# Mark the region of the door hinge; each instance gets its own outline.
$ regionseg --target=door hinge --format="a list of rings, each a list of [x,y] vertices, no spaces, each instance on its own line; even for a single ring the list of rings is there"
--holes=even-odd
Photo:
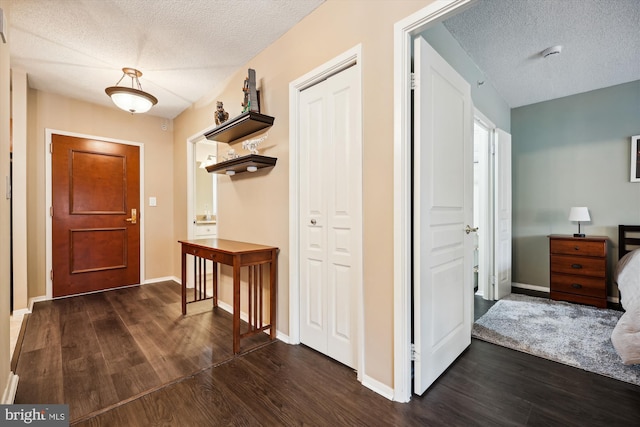
[[[492,287],[493,286],[497,285],[496,284],[496,277],[495,275],[491,275],[490,278]]]
[[[495,140],[492,139],[490,145],[490,151],[491,155],[495,155]]]
[[[415,73],[413,72],[411,72],[410,79],[410,86],[411,90],[414,90],[416,87],[416,82]]]
[[[50,208],[50,216],[53,217],[54,215],[54,210],[52,205]]]
[[[53,281],[54,274],[52,268],[50,271],[50,280]]]
[[[411,353],[411,361],[415,361],[416,360],[418,356],[415,348],[415,344],[413,343],[411,343],[410,351]]]
[[[50,152],[52,155],[53,151],[53,145],[51,142],[49,145]]]

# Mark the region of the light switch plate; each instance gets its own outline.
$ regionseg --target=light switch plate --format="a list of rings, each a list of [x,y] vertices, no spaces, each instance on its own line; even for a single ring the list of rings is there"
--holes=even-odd
[[[149,205],[150,207],[154,207],[157,206],[157,198],[155,197],[149,197]]]

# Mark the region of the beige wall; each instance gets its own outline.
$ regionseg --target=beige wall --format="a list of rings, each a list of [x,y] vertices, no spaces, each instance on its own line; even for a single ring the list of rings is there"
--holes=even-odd
[[[45,128],[62,131],[135,142],[144,144],[144,189],[145,201],[142,214],[144,226],[145,257],[143,261],[145,266],[145,281],[173,276],[171,250],[174,238],[173,225],[174,200],[172,151],[173,143],[172,121],[148,115],[132,115],[115,108],[110,108],[87,103],[50,93],[30,90],[28,100],[28,197],[28,265],[29,297],[45,295],[46,278],[45,263],[45,224],[48,208],[45,204],[45,185],[50,181],[45,175]],[[157,197],[157,207],[148,207],[148,199],[151,195]],[[167,125],[167,130],[162,130],[163,123]]]
[[[275,123],[261,149],[261,153],[279,158],[277,165],[271,171],[218,178],[218,237],[279,246],[278,330],[289,333],[289,282],[288,278],[289,260],[288,175],[289,83],[358,44],[362,44],[364,149],[364,231],[365,365],[363,374],[389,386],[393,386],[393,29],[394,23],[429,4],[431,0],[401,1],[329,0],[235,74],[228,82],[175,119],[174,167],[176,239],[186,237],[186,139],[200,130],[212,125],[216,99],[222,101],[232,118],[240,113],[242,97],[241,87],[248,68],[255,68],[261,93],[261,112],[275,117]],[[174,244],[174,275],[179,273],[179,246]],[[230,147],[220,144],[219,155],[223,155]],[[241,152],[240,143],[232,147]],[[222,298],[230,294],[223,288]]]
[[[9,327],[10,269],[10,202],[6,199],[4,185],[5,177],[9,176],[10,118],[10,68],[9,43],[5,44],[0,41],[0,179],[2,184],[0,188],[0,325],[0,397],[7,387],[10,371],[10,338]],[[0,0],[0,7],[4,12],[9,23],[9,3],[5,0]]]

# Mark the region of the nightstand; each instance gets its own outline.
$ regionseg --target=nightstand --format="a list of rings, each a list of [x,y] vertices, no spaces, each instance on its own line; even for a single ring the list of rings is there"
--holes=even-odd
[[[593,305],[602,308],[607,308],[607,284],[608,280],[607,255],[608,238],[603,236],[589,236],[582,238],[578,238],[566,235],[549,235],[550,249],[550,299]]]

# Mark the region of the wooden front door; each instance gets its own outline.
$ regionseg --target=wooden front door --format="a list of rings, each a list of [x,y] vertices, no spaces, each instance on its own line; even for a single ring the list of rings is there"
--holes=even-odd
[[[140,283],[140,218],[139,214],[140,192],[140,151],[138,146],[53,134],[52,142],[52,235],[53,297],[58,297],[108,289]]]

